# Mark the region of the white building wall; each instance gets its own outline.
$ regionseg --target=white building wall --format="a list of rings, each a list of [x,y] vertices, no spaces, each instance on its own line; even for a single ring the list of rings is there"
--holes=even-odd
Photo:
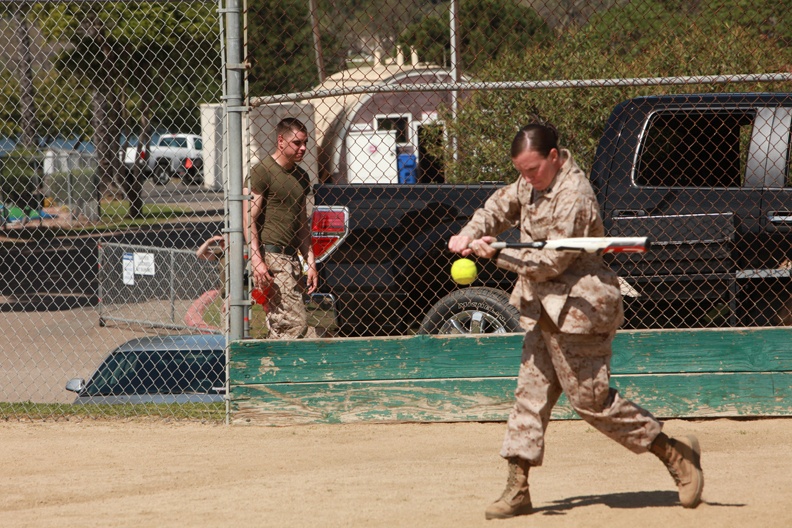
[[[200,104],[201,134],[203,142],[204,179],[203,188],[212,191],[219,191],[223,189],[225,180],[224,167],[224,152],[226,148],[224,140],[225,123],[223,113],[223,104]]]

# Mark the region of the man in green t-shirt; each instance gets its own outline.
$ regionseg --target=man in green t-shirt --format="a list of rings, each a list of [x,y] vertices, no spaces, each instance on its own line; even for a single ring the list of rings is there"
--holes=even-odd
[[[308,325],[303,293],[313,293],[319,284],[315,260],[311,245],[311,235],[306,209],[306,198],[310,190],[310,178],[306,171],[297,165],[302,160],[307,148],[308,135],[305,125],[296,118],[285,118],[276,126],[277,140],[276,151],[259,162],[251,169],[250,186],[252,197],[250,215],[251,227],[251,266],[255,286],[268,295],[267,318],[268,338],[279,339],[315,337]],[[298,252],[302,254],[308,266],[305,285],[301,284],[303,269],[298,257]]]

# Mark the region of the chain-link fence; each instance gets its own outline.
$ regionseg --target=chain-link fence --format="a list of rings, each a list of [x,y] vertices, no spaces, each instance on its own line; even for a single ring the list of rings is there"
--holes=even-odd
[[[251,276],[260,287],[253,297],[268,309],[251,312],[250,335],[389,335],[423,332],[502,332],[519,330],[518,312],[507,301],[516,277],[480,258],[477,280],[464,288],[450,280],[448,242],[492,193],[518,179],[508,148],[519,127],[534,120],[555,124],[562,144],[591,178],[608,236],[649,235],[654,251],[607,260],[620,277],[628,328],[685,328],[782,325],[790,323],[790,162],[792,31],[790,1],[474,0],[378,2],[248,0],[243,9],[244,60],[223,62],[226,2],[0,2],[0,98],[0,167],[3,177],[3,319],[5,327],[3,401],[69,404],[75,396],[62,388],[73,374],[88,378],[106,352],[131,337],[147,336],[155,330],[139,323],[99,326],[98,242],[191,250],[222,230],[229,165],[223,154],[229,114],[244,116],[243,178],[252,200],[232,192],[228,203],[244,203],[251,213]],[[226,77],[243,70],[246,96],[242,106],[224,107]],[[68,405],[34,412],[11,407],[5,416],[64,413]],[[309,294],[318,294],[305,314],[301,305]],[[173,413],[173,409],[139,407],[141,412]],[[117,269],[123,286],[123,258]]]
[[[223,336],[211,335],[224,326],[221,300],[197,305],[207,291],[220,291],[218,264],[195,257],[204,240],[223,233],[224,213],[222,136],[215,133],[223,101],[223,26],[217,1],[100,2],[96,1],[4,1],[0,3],[0,200],[2,205],[0,303],[3,339],[0,347],[2,416],[38,418],[68,414],[108,415],[222,416],[225,408],[215,386],[223,384]],[[140,405],[110,406],[127,401]]]
[[[196,330],[219,333],[223,330],[222,305],[221,259],[211,252],[201,253],[202,259],[193,251],[113,243],[98,244],[98,309],[100,325],[115,324],[125,324],[185,331]]]
[[[373,5],[341,2],[251,3],[247,14],[250,112],[249,129],[254,153],[289,153],[290,146],[274,145],[276,123],[285,116],[297,117],[305,123],[310,145],[300,163],[315,186],[314,249],[320,256],[318,290],[332,297],[339,335],[515,331],[519,315],[507,300],[516,278],[480,258],[478,279],[469,287],[458,287],[448,276],[453,257],[444,247],[495,190],[516,180],[508,148],[518,128],[532,121],[553,123],[560,132],[560,143],[592,178],[608,236],[647,235],[655,242],[653,252],[607,260],[620,277],[626,313],[625,328],[687,328],[789,324],[790,195],[789,190],[790,105],[790,28],[786,2],[475,1],[446,2],[404,2]],[[774,98],[740,94],[745,92],[776,92]]]

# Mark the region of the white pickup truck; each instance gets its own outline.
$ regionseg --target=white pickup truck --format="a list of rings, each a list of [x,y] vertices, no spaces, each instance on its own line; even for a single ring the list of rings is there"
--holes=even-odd
[[[198,135],[186,134],[163,134],[148,148],[141,148],[139,152],[137,147],[131,146],[127,147],[123,154],[124,163],[130,168],[135,162],[141,165],[145,174],[153,176],[155,183],[159,185],[167,184],[173,176],[178,176],[184,184],[203,184],[202,138]]]

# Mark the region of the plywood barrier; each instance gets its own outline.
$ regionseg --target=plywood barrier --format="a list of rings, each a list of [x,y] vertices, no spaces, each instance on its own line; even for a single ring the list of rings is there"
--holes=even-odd
[[[478,336],[426,336],[280,341],[246,340],[232,343],[230,350],[230,394],[233,422],[275,425],[354,422],[358,421],[389,422],[505,421],[511,406],[521,352],[522,334]],[[624,395],[662,418],[679,417],[771,416],[792,415],[792,329],[770,328],[763,329],[624,331],[615,336],[611,384]],[[552,414],[554,419],[577,419],[563,396]]]

